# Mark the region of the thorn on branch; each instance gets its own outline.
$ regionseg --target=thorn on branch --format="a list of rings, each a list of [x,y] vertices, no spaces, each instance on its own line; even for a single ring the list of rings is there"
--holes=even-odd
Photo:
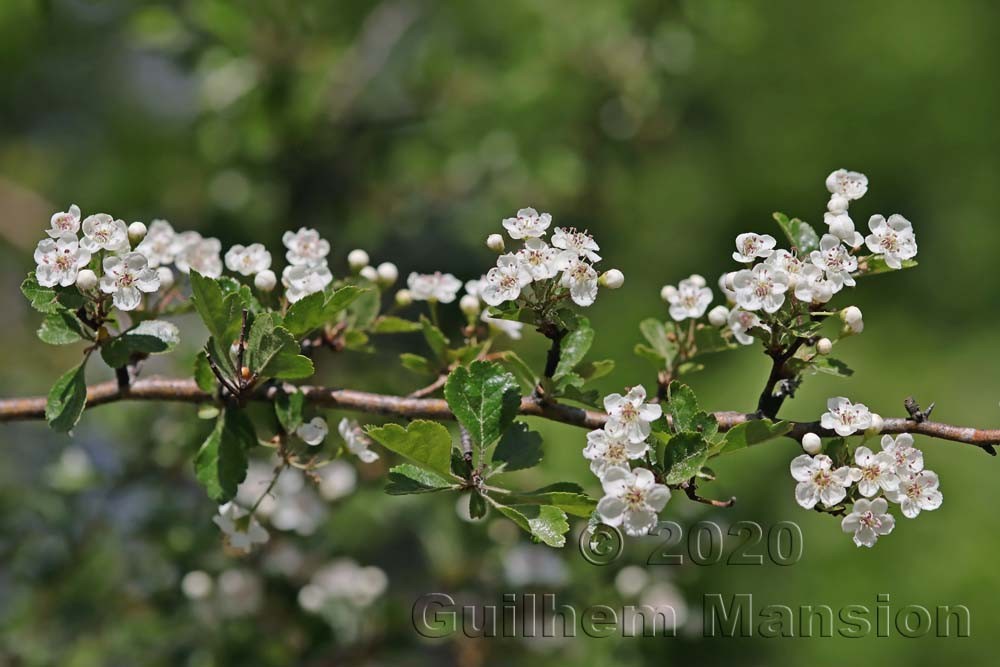
[[[911,419],[917,423],[921,423],[928,420],[935,406],[935,403],[931,403],[927,410],[922,411],[918,403],[914,397],[910,396],[904,400],[904,406]]]
[[[736,497],[732,496],[727,500],[722,500],[707,498],[701,496],[697,494],[697,487],[694,477],[687,482],[680,485],[690,500],[715,507],[722,508],[728,508],[733,506],[736,502]]]

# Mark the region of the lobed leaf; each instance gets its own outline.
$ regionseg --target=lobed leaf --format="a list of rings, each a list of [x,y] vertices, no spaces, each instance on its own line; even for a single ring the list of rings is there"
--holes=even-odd
[[[448,478],[451,473],[451,462],[452,440],[447,428],[438,423],[425,420],[415,420],[405,428],[398,424],[387,424],[381,427],[368,426],[367,434],[384,447],[412,461],[422,468]]]
[[[483,450],[493,444],[513,421],[520,406],[519,385],[513,376],[496,363],[481,361],[467,367],[459,366],[452,371],[445,384],[444,394],[450,408],[458,420],[468,431],[473,441]]]
[[[84,410],[87,400],[87,391],[85,375],[86,357],[79,365],[68,371],[57,380],[48,394],[45,415],[50,427],[59,432],[69,432],[79,420]]]
[[[217,419],[216,426],[197,452],[194,462],[197,479],[201,482],[210,498],[219,503],[226,502],[235,496],[239,485],[245,478],[248,464],[246,451],[257,444],[256,434],[252,423],[242,410],[226,409]]]

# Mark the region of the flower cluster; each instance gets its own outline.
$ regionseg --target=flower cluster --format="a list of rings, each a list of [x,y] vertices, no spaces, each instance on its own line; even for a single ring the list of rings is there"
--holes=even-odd
[[[643,386],[635,386],[625,396],[615,393],[605,397],[604,404],[608,418],[603,428],[588,433],[588,443],[582,453],[590,462],[591,470],[601,480],[604,495],[597,505],[597,514],[604,523],[613,526],[623,526],[627,535],[638,536],[647,534],[657,523],[657,516],[671,496],[667,486],[657,483],[652,472],[644,467],[630,468],[630,461],[643,458],[649,450],[648,439],[651,433],[651,424],[662,416],[660,404],[646,403],[646,392]]]

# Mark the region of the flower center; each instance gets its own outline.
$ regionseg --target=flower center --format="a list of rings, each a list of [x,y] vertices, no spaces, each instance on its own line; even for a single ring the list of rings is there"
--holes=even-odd
[[[831,474],[826,470],[820,470],[813,474],[813,483],[821,489],[825,489],[833,484],[833,479]]]
[[[627,460],[625,444],[615,442],[607,447],[605,454],[605,459],[611,462],[619,463]]]
[[[872,512],[868,511],[861,514],[860,519],[860,523],[864,526],[874,530],[879,528],[882,524],[881,519]]]
[[[630,510],[640,509],[645,503],[645,492],[635,487],[627,489],[622,499]]]
[[[881,470],[879,466],[875,465],[861,467],[862,475],[862,479],[869,481],[875,481],[879,479],[881,475]]]

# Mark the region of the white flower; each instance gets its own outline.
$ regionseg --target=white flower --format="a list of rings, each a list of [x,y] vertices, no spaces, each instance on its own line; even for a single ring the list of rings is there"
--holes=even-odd
[[[752,328],[757,327],[769,332],[771,331],[770,326],[761,322],[759,316],[752,312],[735,308],[729,313],[728,320],[728,326],[733,333],[736,340],[743,345],[749,345],[753,343],[754,339],[747,331]]]
[[[880,535],[887,535],[894,529],[895,521],[893,516],[887,513],[888,505],[884,498],[878,498],[872,501],[860,499],[855,502],[851,513],[845,516],[841,524],[844,532],[853,533],[853,541],[858,546],[873,547]]]
[[[828,411],[821,416],[821,426],[826,429],[835,431],[839,436],[845,437],[859,431],[864,431],[870,427],[872,418],[869,409],[863,404],[852,404],[850,400],[844,397],[835,397],[828,400]]]
[[[590,431],[587,435],[588,444],[583,451],[584,458],[591,461],[590,468],[595,475],[602,478],[607,470],[612,467],[629,468],[628,460],[641,458],[648,450],[649,446],[645,441],[635,442],[630,441],[622,432],[614,436],[603,429]]]
[[[232,246],[225,254],[225,265],[228,270],[239,273],[244,276],[254,275],[270,268],[271,264],[271,255],[261,243],[254,243],[248,246],[238,245]]]
[[[834,506],[846,497],[847,489],[852,483],[850,469],[846,465],[833,471],[830,457],[820,454],[813,457],[803,453],[791,461],[790,467],[791,475],[798,483],[795,490],[796,502],[805,509],[812,509],[819,501],[828,508]]]
[[[641,536],[646,534],[656,525],[658,512],[662,510],[670,498],[670,490],[664,485],[656,483],[653,473],[643,468],[637,468],[631,471],[617,467],[608,469],[602,481],[604,496],[597,505],[597,513],[605,524],[613,526],[624,525],[625,531],[629,536]]]
[[[523,323],[517,321],[492,317],[485,310],[480,318],[483,322],[487,323],[490,328],[495,329],[503,333],[512,340],[520,340],[522,336]]]
[[[295,433],[298,437],[309,445],[315,446],[321,443],[326,437],[329,431],[326,421],[320,417],[314,417],[313,419],[298,426]]]
[[[93,254],[99,250],[106,250],[112,252],[126,251],[129,247],[127,229],[124,221],[113,219],[110,215],[101,213],[89,216],[81,222],[84,237],[80,242],[80,246]]]
[[[912,434],[903,433],[894,438],[890,435],[884,435],[881,440],[882,450],[892,458],[897,475],[901,476],[921,471],[924,465],[922,452],[914,447]]]
[[[855,230],[855,225],[849,215],[845,211],[837,213],[833,212],[828,212],[824,214],[824,222],[829,226],[829,233],[837,237],[849,245],[854,248],[860,247],[864,240],[861,234]]]
[[[453,302],[462,284],[453,274],[436,272],[432,274],[422,274],[412,273],[408,275],[407,283],[413,300],[435,301],[447,304]]]
[[[823,270],[811,264],[804,267],[795,287],[794,294],[796,299],[805,303],[814,303],[819,304],[828,302],[839,289],[835,283],[827,278]]]
[[[752,263],[758,258],[767,258],[773,253],[776,243],[776,239],[770,235],[759,235],[755,233],[744,233],[736,236],[736,246],[737,250],[732,255],[734,260],[741,263]]]
[[[855,281],[851,273],[857,269],[857,261],[842,244],[839,238],[831,234],[825,234],[820,241],[820,249],[812,251],[810,258],[813,264],[824,271],[828,280],[834,284],[836,292],[843,286],[855,286]]]
[[[529,238],[524,242],[524,247],[515,254],[517,258],[528,272],[533,280],[543,280],[552,278],[565,268],[572,256],[568,253],[552,247],[539,238]]]
[[[598,275],[591,265],[579,258],[574,258],[569,262],[560,279],[560,285],[570,290],[570,295],[573,302],[580,306],[589,306],[594,303],[598,290]]]
[[[81,248],[75,235],[67,234],[55,239],[44,239],[38,243],[34,255],[34,260],[37,264],[36,271],[36,279],[41,286],[50,287],[57,285],[67,287],[75,283],[80,269],[86,266],[91,258],[91,253],[85,249]]]
[[[332,276],[326,263],[315,265],[292,265],[286,266],[282,273],[282,283],[285,288],[285,294],[289,302],[294,303],[311,294],[323,291],[332,281]]]
[[[646,391],[642,385],[634,386],[625,396],[617,393],[610,394],[604,398],[604,407],[608,417],[605,427],[609,434],[614,436],[623,435],[631,442],[636,443],[642,442],[650,435],[651,429],[650,423],[660,418],[662,414],[662,408],[659,404],[651,403],[645,403]]]
[[[142,242],[137,245],[135,250],[146,256],[150,266],[154,268],[174,262],[174,255],[176,248],[176,234],[171,225],[163,220],[154,220],[150,225]]]
[[[514,301],[519,297],[523,288],[532,282],[532,276],[527,266],[522,263],[515,254],[509,253],[498,258],[496,267],[492,268],[486,275],[485,284],[480,285],[481,297],[488,305],[495,306],[507,301]]]
[[[886,265],[894,269],[901,269],[902,261],[911,259],[917,255],[917,246],[911,223],[902,216],[897,214],[889,216],[888,223],[882,215],[873,215],[869,221],[869,227],[872,233],[865,238],[866,246],[874,253],[883,255]]]
[[[807,265],[793,253],[784,249],[776,249],[764,262],[778,271],[784,272],[788,276],[789,284],[789,289],[794,289]]]
[[[849,171],[845,169],[840,169],[831,173],[826,180],[826,187],[831,194],[844,196],[847,200],[855,200],[861,198],[867,192],[868,184],[867,176],[858,172]]]
[[[69,234],[76,235],[80,228],[80,219],[81,213],[79,207],[73,203],[66,212],[59,212],[52,215],[50,221],[50,228],[45,232],[52,238],[58,238],[64,235]]]
[[[921,471],[902,475],[898,489],[894,491],[887,491],[885,495],[892,502],[899,504],[903,515],[908,518],[915,518],[922,511],[931,511],[940,507],[944,498],[939,490],[939,480],[937,474],[929,470]]]
[[[693,275],[681,281],[676,289],[667,291],[667,299],[670,304],[669,311],[672,319],[679,322],[689,318],[694,319],[700,318],[705,312],[713,297],[711,289],[706,287],[704,277]]]
[[[136,309],[140,305],[142,293],[156,292],[161,284],[156,270],[149,267],[146,257],[137,252],[130,252],[124,255],[105,257],[103,261],[104,274],[100,281],[101,292],[112,294],[113,305],[120,310],[129,311]]]
[[[321,238],[316,230],[302,227],[296,232],[285,232],[282,238],[283,243],[287,249],[286,260],[293,265],[308,265],[324,262],[330,250],[329,242]]]
[[[736,294],[736,302],[742,309],[754,311],[761,309],[768,313],[776,312],[784,302],[789,280],[787,274],[765,264],[758,264],[751,269],[738,271],[732,280]]]
[[[518,210],[516,217],[503,219],[502,224],[512,239],[538,238],[544,235],[551,222],[551,215],[547,213],[539,213],[531,207]]]
[[[206,277],[217,278],[221,276],[223,268],[221,256],[221,242],[216,238],[203,238],[198,232],[185,232],[176,236],[174,246],[176,267],[183,273],[189,273],[193,270]]]
[[[557,248],[569,251],[579,257],[594,262],[599,262],[602,258],[595,252],[600,249],[591,235],[585,231],[581,232],[573,228],[555,228],[552,239],[552,245]]]
[[[372,441],[363,434],[357,421],[344,418],[338,423],[338,430],[341,436],[344,440],[349,451],[357,456],[362,462],[369,463],[379,459],[379,455],[368,448]]]
[[[249,553],[255,544],[262,544],[267,542],[269,538],[268,533],[253,516],[249,516],[247,512],[233,503],[229,502],[219,507],[219,514],[214,517],[213,521],[224,533],[230,546],[245,553]]]
[[[863,496],[870,497],[875,496],[881,490],[889,491],[897,489],[900,481],[895,471],[895,466],[893,458],[885,452],[874,453],[868,447],[860,446],[855,450],[855,462],[858,467],[851,470],[852,479],[858,483],[858,490]]]

